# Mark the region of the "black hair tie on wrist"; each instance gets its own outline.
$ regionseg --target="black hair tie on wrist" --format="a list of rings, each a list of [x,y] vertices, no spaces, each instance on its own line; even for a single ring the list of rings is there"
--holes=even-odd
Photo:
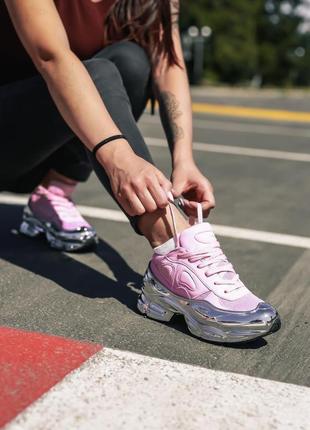
[[[123,135],[114,135],[107,138],[95,145],[95,146],[92,151],[93,156],[96,157],[96,154],[99,149],[106,144],[112,141],[120,139],[124,139],[127,140],[125,136]]]

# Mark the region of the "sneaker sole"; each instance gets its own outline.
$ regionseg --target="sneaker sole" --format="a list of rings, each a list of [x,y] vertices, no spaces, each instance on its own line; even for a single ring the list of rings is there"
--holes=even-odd
[[[32,238],[37,237],[44,234],[48,243],[53,248],[62,251],[71,252],[85,250],[93,246],[98,243],[98,238],[94,230],[74,231],[70,232],[58,231],[49,223],[44,223],[34,216],[28,208],[26,208],[23,214],[23,220],[19,229],[20,233]]]
[[[216,308],[206,301],[189,299],[178,296],[172,293],[157,280],[149,268],[144,277],[144,283],[137,304],[138,310],[144,315],[155,320],[165,322],[169,322],[175,314],[183,315],[187,326],[190,332],[195,336],[205,340],[220,343],[237,343],[246,342],[269,334],[278,330],[281,324],[279,315],[272,306],[266,303],[260,303],[255,310],[246,312],[232,312]]]

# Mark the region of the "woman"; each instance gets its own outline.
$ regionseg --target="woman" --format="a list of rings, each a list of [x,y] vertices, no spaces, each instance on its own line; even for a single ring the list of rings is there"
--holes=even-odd
[[[31,237],[44,232],[50,244],[60,249],[73,250],[88,245],[95,240],[95,232],[78,212],[70,197],[77,183],[86,180],[93,168],[104,186],[129,218],[136,232],[145,236],[155,251],[145,275],[143,291],[138,302],[138,308],[144,314],[161,321],[169,321],[175,313],[183,314],[191,332],[205,339],[222,342],[239,342],[265,335],[279,326],[279,318],[274,308],[260,300],[245,287],[223,253],[209,225],[202,220],[214,206],[212,186],[195,165],[192,153],[192,122],[190,93],[182,55],[177,22],[178,4],[172,0],[5,0],[6,7],[0,6],[0,26],[5,46],[1,47],[2,62],[0,96],[1,121],[0,129],[3,140],[3,154],[1,158],[1,189],[19,192],[32,192],[24,214],[21,231]],[[151,89],[156,96],[172,156],[173,171],[170,182],[154,165],[136,123],[145,108]],[[183,195],[183,211],[191,217],[198,215],[199,223],[192,226],[168,200]]]

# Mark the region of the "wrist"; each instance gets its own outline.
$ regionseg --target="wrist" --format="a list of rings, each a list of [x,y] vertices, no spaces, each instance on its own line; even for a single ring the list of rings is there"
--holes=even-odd
[[[191,162],[194,162],[193,155],[192,141],[187,139],[183,141],[176,143],[173,148],[172,155],[172,162],[173,166]]]
[[[128,153],[134,153],[126,139],[121,138],[110,142],[103,146],[98,150],[96,154],[96,158],[106,171],[108,173],[113,167],[116,163],[118,159],[126,157]]]
[[[192,152],[191,150],[190,152],[186,153],[173,154],[172,159],[172,164],[174,169],[179,166],[192,164],[196,164],[195,163]]]

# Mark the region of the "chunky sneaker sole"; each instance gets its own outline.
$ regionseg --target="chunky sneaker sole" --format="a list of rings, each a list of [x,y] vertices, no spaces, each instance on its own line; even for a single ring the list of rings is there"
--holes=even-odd
[[[87,249],[98,243],[98,238],[94,229],[86,227],[82,227],[76,230],[70,231],[61,230],[47,222],[43,222],[36,217],[28,206],[26,206],[23,213],[23,220],[18,231],[27,236],[33,238],[42,234],[46,235],[46,239],[50,246],[55,249],[68,252],[78,251]]]
[[[148,317],[158,321],[169,322],[175,314],[180,314],[184,316],[189,331],[194,335],[205,340],[220,343],[237,343],[249,341],[266,335],[276,331],[280,328],[280,319],[278,314],[272,306],[266,303],[260,302],[255,310],[247,311],[238,311],[232,312],[216,308],[210,303],[204,300],[187,299],[173,293],[158,281],[149,268],[148,268],[144,277],[142,291],[138,301],[137,307],[141,313]]]

